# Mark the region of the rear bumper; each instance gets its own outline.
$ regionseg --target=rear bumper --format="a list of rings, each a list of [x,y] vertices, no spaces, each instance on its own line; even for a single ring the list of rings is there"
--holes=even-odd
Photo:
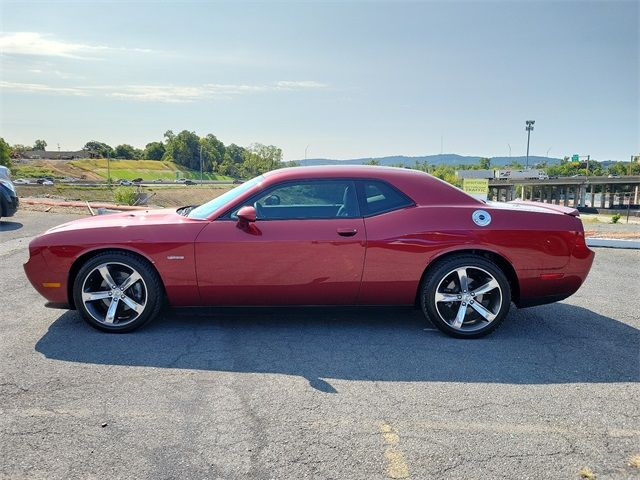
[[[567,266],[560,270],[529,270],[519,273],[520,298],[516,304],[519,308],[523,308],[551,303],[563,300],[574,294],[585,281],[591,268],[596,253],[589,249],[584,241],[584,236],[580,236],[574,248]]]

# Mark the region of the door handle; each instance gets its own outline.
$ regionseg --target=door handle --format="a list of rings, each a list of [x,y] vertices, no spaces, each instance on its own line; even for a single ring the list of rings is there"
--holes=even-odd
[[[353,228],[340,228],[336,230],[338,231],[337,232],[340,236],[349,237],[353,236],[357,234],[357,229]]]

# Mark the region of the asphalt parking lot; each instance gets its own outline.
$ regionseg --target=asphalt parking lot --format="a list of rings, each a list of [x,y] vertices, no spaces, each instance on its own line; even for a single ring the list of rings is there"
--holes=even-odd
[[[24,211],[0,223],[0,478],[181,478],[323,478],[374,479],[397,478],[578,478],[580,468],[588,468],[600,478],[638,478],[640,470],[628,464],[640,451],[640,303],[640,250],[597,249],[595,264],[587,282],[577,294],[561,303],[512,312],[504,325],[491,336],[477,341],[454,340],[434,331],[418,312],[402,309],[340,310],[201,310],[169,311],[161,320],[129,335],[108,335],[91,329],[73,312],[45,309],[43,299],[31,288],[22,269],[29,239],[36,233],[77,216]]]

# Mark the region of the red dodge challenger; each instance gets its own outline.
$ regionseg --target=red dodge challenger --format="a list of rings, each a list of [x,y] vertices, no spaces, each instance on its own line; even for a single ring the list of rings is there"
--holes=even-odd
[[[417,305],[438,329],[454,337],[481,337],[495,330],[505,318],[512,302],[523,308],[558,301],[576,293],[589,272],[595,254],[585,244],[583,227],[576,210],[548,204],[483,202],[428,174],[408,169],[359,166],[303,167],[276,170],[255,178],[202,205],[99,216],[73,221],[51,229],[31,241],[25,271],[32,284],[48,301],[47,306],[78,309],[89,324],[107,332],[131,331],[157,316],[163,306],[236,305]]]

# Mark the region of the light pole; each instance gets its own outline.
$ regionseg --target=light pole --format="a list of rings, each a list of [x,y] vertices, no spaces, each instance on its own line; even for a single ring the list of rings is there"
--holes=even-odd
[[[112,182],[110,172],[110,153],[107,149],[106,154],[107,152],[107,160],[108,178],[108,187],[111,188],[111,184]]]
[[[526,165],[525,169],[528,169],[529,156],[530,136],[532,130],[533,132],[535,121],[533,120],[527,120],[526,123],[526,128],[525,128],[528,134],[527,141]]]
[[[549,153],[552,147],[549,147],[547,150],[546,155],[547,159],[549,157]]]
[[[203,180],[203,168],[202,149],[202,145],[200,145],[199,155],[200,159],[200,183],[202,186]]]
[[[510,145],[509,143],[507,144],[509,151],[509,156],[511,159],[512,154],[512,150]]]
[[[306,145],[305,149],[305,153],[304,158],[306,162],[307,158],[308,149],[310,145],[308,145],[310,144]]]

